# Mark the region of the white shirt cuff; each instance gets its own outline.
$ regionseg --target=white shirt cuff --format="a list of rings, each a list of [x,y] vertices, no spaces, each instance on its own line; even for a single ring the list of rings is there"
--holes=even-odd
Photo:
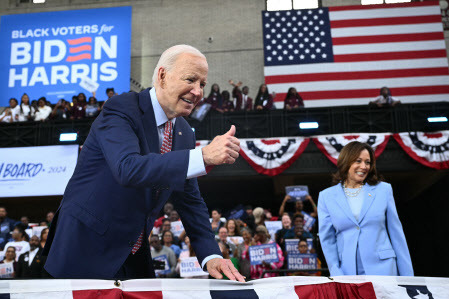
[[[187,174],[187,179],[189,179],[201,176],[207,174],[205,167],[201,148],[197,148],[199,149],[194,149],[190,150],[189,158],[189,162]]]
[[[203,260],[202,265],[201,265],[203,270],[205,270],[206,263],[210,260],[216,258],[224,259],[223,258],[223,257],[219,255],[214,254],[212,255],[211,255],[207,257]]]

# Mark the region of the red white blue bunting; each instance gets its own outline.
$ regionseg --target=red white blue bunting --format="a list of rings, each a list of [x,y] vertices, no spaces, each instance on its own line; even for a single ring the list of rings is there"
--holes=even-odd
[[[309,138],[299,137],[284,137],[280,138],[256,139],[242,139],[240,145],[241,149],[240,154],[258,173],[264,174],[270,176],[274,176],[281,173],[291,165],[302,154],[309,142]]]
[[[336,165],[339,154],[343,147],[347,144],[353,141],[357,141],[368,144],[374,149],[376,158],[380,156],[380,155],[384,150],[391,134],[389,133],[359,133],[355,134],[346,134],[324,135],[313,138],[313,140],[319,149]]]
[[[441,131],[439,132],[428,133],[420,132],[407,132],[395,134],[393,135],[395,139],[410,157],[422,164],[429,167],[437,169],[449,169],[449,131]]]

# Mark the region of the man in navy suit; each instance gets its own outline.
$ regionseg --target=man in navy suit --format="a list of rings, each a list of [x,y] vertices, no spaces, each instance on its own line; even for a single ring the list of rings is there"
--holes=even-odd
[[[170,197],[180,215],[187,233],[200,263],[214,278],[222,278],[222,273],[234,280],[245,281],[229,260],[223,259],[212,232],[206,205],[200,194],[196,177],[206,174],[205,168],[209,166],[234,163],[240,149],[234,126],[225,134],[217,137],[207,146],[201,149],[195,149],[195,135],[183,116],[189,115],[197,103],[202,99],[208,71],[208,66],[205,56],[195,48],[184,44],[168,48],[161,56],[153,74],[153,88],[137,93],[132,92],[112,97],[105,105],[103,110],[92,125],[89,135],[84,144],[73,175],[67,186],[62,202],[52,222],[44,253],[49,252],[45,268],[55,278],[78,278],[123,279],[155,277],[148,242],[148,237],[159,212]]]

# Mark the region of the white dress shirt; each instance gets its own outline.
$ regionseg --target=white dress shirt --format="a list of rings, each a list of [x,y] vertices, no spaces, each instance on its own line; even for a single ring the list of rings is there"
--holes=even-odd
[[[188,170],[186,179],[190,179],[207,174],[205,168],[204,162],[201,149],[194,149],[190,150]],[[155,119],[158,131],[159,141],[159,147],[161,149],[164,135],[164,129],[165,123],[169,120],[162,108],[157,99],[156,94],[155,87],[150,90],[150,95],[155,116]],[[202,265],[203,270],[208,261],[214,258],[222,258],[222,256],[213,254],[207,257],[203,260]],[[175,118],[171,120],[173,124],[173,129],[175,124],[176,119]]]
[[[39,249],[37,246],[35,249],[29,252],[29,258],[28,263],[30,267],[31,265],[31,264],[35,257]]]

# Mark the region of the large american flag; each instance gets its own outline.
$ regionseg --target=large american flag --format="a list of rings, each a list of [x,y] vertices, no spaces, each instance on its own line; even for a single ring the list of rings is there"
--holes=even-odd
[[[406,103],[410,103],[449,100],[449,80],[448,63],[440,9],[438,1],[421,2],[364,6],[360,5],[285,11],[263,11],[264,67],[265,80],[270,92],[276,92],[276,106],[281,109],[288,87],[295,87],[305,101],[306,107],[349,105],[364,105],[378,97],[381,86],[390,87],[393,96]]]

